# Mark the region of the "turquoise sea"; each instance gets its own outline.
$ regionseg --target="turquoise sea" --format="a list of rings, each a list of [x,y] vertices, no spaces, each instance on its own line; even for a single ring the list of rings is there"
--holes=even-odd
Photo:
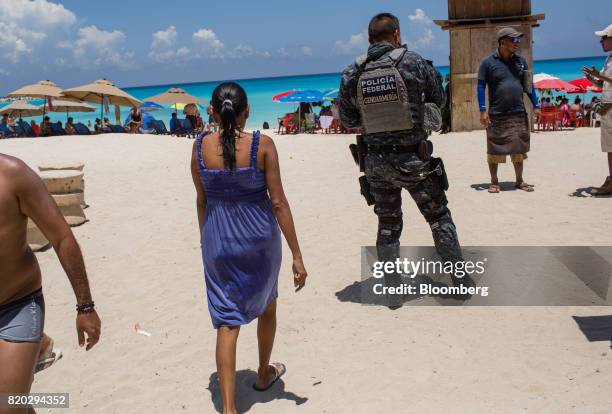
[[[321,74],[237,80],[246,90],[251,110],[247,126],[251,128],[262,128],[263,122],[267,121],[273,129],[277,124],[277,117],[296,109],[296,104],[276,103],[271,100],[274,95],[293,89],[312,89],[325,90],[339,87],[340,73]],[[534,61],[534,73],[545,73],[556,76],[567,81],[582,77],[581,67],[586,66],[594,66],[601,69],[605,60],[605,56],[566,59],[544,60]],[[184,89],[189,93],[209,101],[213,90],[221,81],[180,84],[173,84],[131,87],[122,88],[140,100],[164,92],[170,87],[179,87]],[[93,113],[77,114],[71,115],[77,120],[86,123],[100,116],[100,111]],[[150,113],[156,118],[164,120],[167,124],[173,110],[169,108]],[[67,115],[56,113],[49,114],[53,120],[65,121]],[[437,67],[443,76],[448,73],[448,66]],[[123,107],[122,114],[122,120],[126,117],[129,110]],[[111,107],[111,114],[109,118],[113,121],[114,113]],[[591,95],[587,93],[586,98],[590,100]]]

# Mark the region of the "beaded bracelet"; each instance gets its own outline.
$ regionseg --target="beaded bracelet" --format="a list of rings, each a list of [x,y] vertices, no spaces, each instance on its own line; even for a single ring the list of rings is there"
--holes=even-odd
[[[77,304],[76,309],[78,314],[85,314],[94,312],[95,305],[94,302],[90,302],[92,303],[87,303],[80,305]]]

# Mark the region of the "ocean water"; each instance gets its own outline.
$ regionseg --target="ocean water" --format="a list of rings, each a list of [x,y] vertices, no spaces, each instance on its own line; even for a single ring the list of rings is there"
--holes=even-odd
[[[239,80],[235,80],[246,89],[250,106],[250,117],[246,124],[248,128],[258,129],[262,128],[263,123],[267,121],[273,129],[277,126],[277,118],[288,112],[295,111],[297,104],[278,103],[271,101],[274,95],[293,89],[312,89],[325,90],[339,87],[340,77],[339,73],[322,74]],[[606,56],[578,58],[534,61],[534,73],[545,73],[556,76],[567,81],[584,76],[581,70],[583,66],[602,68]],[[213,90],[221,81],[134,87],[123,88],[124,90],[137,98],[142,100],[165,91],[170,87],[179,87],[184,89],[189,93],[209,101]],[[94,121],[100,114],[99,110],[93,113],[70,114],[77,120],[85,123]],[[167,126],[173,109],[169,107],[151,113],[154,117],[165,121]],[[52,120],[66,121],[66,114],[55,113],[50,113]],[[441,66],[437,68],[443,76],[447,74],[449,70],[448,66]],[[126,118],[130,109],[122,108],[122,120]],[[114,120],[114,111],[112,107],[109,119]],[[588,93],[585,97],[590,100],[592,94]]]

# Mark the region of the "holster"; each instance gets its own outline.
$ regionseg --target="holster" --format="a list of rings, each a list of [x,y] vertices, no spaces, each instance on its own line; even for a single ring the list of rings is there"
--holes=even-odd
[[[418,145],[418,155],[421,160],[426,161],[430,160],[433,153],[433,144],[431,141],[427,140],[422,140]]]
[[[435,177],[438,181],[441,187],[445,191],[447,191],[449,187],[448,177],[447,176],[443,162],[441,158],[432,157],[431,160],[431,165],[430,163],[431,168],[430,173],[435,174]]]
[[[368,206],[375,204],[375,201],[373,196],[371,195],[370,190],[370,184],[369,184],[365,175],[364,175],[359,178],[360,190],[361,194],[362,194],[366,201]]]

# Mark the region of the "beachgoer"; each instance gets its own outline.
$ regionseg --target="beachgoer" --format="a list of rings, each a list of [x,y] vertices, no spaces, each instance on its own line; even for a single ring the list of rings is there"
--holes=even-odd
[[[100,320],[94,308],[82,255],[74,236],[58,207],[38,175],[19,159],[0,153],[0,252],[0,395],[29,393],[34,372],[46,368],[60,356],[58,351],[53,349],[53,341],[43,334],[45,314],[45,308],[41,284],[41,274],[37,259],[28,245],[26,238],[28,218],[34,221],[53,246],[74,290],[77,302],[76,326],[79,345],[89,350],[98,342],[100,334]]]
[[[54,135],[51,129],[51,124],[49,116],[45,116],[42,123],[41,122],[40,130],[41,128],[40,136],[42,137],[46,137]]]
[[[569,111],[570,107],[569,106],[569,102],[567,98],[562,98],[561,104],[558,109],[559,111],[562,115],[563,116],[562,121],[562,125],[563,127],[567,127],[569,123]]]
[[[607,153],[609,173],[602,186],[592,190],[592,194],[599,195],[607,195],[612,194],[612,53],[612,24],[602,30],[594,33],[600,37],[600,42],[605,53],[609,53],[601,72],[594,68],[582,68],[588,79],[596,86],[603,88],[602,95],[602,101],[598,108],[598,112],[601,120],[601,147],[603,152]]]
[[[445,194],[446,186],[442,175],[443,167],[440,159],[431,157],[431,144],[428,140],[428,127],[423,121],[425,106],[434,106],[436,111],[445,101],[441,77],[433,65],[401,43],[400,27],[397,17],[388,13],[381,13],[371,19],[368,29],[370,45],[366,55],[361,56],[342,73],[338,98],[340,119],[345,128],[361,127],[363,131],[363,145],[359,145],[359,159],[365,158],[365,177],[359,180],[368,204],[375,204],[374,211],[378,217],[377,252],[379,261],[393,261],[399,258],[400,237],[403,226],[401,188],[407,189],[431,228],[437,251],[445,262],[455,262],[463,260],[455,226],[448,208]],[[376,84],[380,78],[393,85],[399,96],[381,105],[379,98],[388,97],[373,87],[357,87],[363,84]],[[400,274],[385,274],[385,282],[393,287],[400,283]],[[402,306],[402,298],[398,295],[389,295],[389,308]],[[453,275],[453,284],[469,283],[467,278],[461,280]],[[409,105],[414,102],[423,102],[418,105]]]
[[[451,132],[451,112],[452,98],[451,91],[452,91],[450,74],[445,75],[445,81],[446,83],[444,91],[445,91],[445,99],[444,103],[441,108],[442,118],[442,126],[440,134]]]
[[[499,193],[501,189],[499,185],[497,173],[499,163],[505,163],[509,154],[514,167],[516,178],[516,188],[530,193],[534,190],[533,186],[525,182],[523,178],[523,163],[530,148],[530,130],[528,118],[523,101],[523,93],[527,93],[535,110],[536,116],[539,116],[539,107],[535,91],[526,60],[517,53],[523,34],[510,27],[506,27],[499,30],[497,34],[498,48],[494,53],[483,60],[480,65],[478,73],[478,97],[480,112],[480,122],[486,128],[487,138],[487,159],[491,180],[489,188],[489,193]],[[488,113],[485,101],[485,87],[489,88],[489,106]]]
[[[94,133],[96,134],[100,134],[102,131],[102,124],[100,119],[98,118],[95,119],[94,128]]]
[[[559,107],[562,103],[562,99],[564,98],[560,95],[556,97],[554,104],[555,107]]]
[[[143,119],[141,111],[139,107],[133,107],[130,113],[130,119],[127,126],[128,132],[133,133],[140,133],[140,128],[142,127]]]
[[[104,116],[101,128],[102,133],[103,132],[112,132],[111,125],[111,124],[108,118]]]
[[[40,127],[36,124],[35,120],[32,120],[30,123],[30,125],[32,129],[36,136],[36,137],[40,136],[41,131]]]
[[[73,118],[71,117],[70,116],[67,120],[67,121],[66,125],[64,129],[67,135],[73,135],[77,134],[73,124]]]
[[[242,131],[249,113],[246,93],[240,85],[230,82],[216,86],[211,100],[215,120],[220,126],[220,131],[209,135],[199,134],[193,147],[191,170],[197,194],[197,207],[209,311],[217,334],[216,361],[223,399],[224,413],[235,413],[235,377],[236,345],[240,326],[258,318],[259,367],[257,379],[253,387],[258,391],[267,391],[287,370],[283,364],[270,362],[276,327],[276,305],[278,277],[281,261],[281,240],[279,225],[293,256],[293,275],[296,292],[304,287],[307,275],[297,239],[290,208],[281,182],[277,152],[273,140],[257,131],[252,134]]]
[[[8,113],[4,113],[0,122],[1,125],[8,126],[9,122],[9,117]]]
[[[171,133],[176,134],[181,133],[182,129],[179,122],[178,121],[177,114],[178,113],[174,112],[171,115],[171,119],[169,123],[170,131]]]
[[[551,102],[551,98],[550,97],[546,97],[544,102],[543,107],[549,107],[553,106]]]

